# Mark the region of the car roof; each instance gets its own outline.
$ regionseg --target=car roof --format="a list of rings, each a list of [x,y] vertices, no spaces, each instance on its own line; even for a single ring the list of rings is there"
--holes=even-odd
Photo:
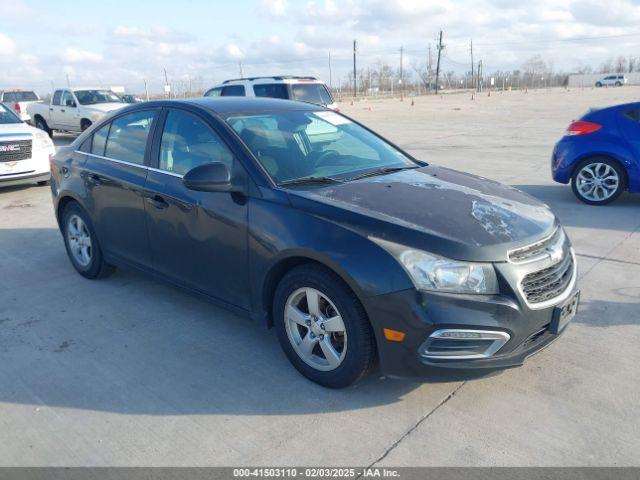
[[[294,111],[327,110],[323,107],[318,105],[308,103],[264,97],[257,98],[251,97],[201,97],[188,99],[167,101],[167,103],[175,102],[196,105],[210,110],[216,113],[225,114],[245,112],[270,111]]]

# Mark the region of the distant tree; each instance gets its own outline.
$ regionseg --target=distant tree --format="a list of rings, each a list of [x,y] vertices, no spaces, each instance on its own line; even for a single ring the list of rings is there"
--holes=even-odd
[[[626,71],[627,67],[627,60],[624,56],[619,56],[616,61],[615,64],[615,69],[616,73],[623,73]]]

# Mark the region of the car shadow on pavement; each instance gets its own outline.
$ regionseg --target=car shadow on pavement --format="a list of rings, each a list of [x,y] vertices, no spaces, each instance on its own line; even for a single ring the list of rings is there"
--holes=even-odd
[[[640,325],[640,281],[635,286],[631,286],[615,289],[610,292],[618,298],[623,298],[627,301],[608,301],[596,299],[586,299],[581,303],[578,313],[573,321],[577,323],[595,327],[607,327],[625,325]]]
[[[167,415],[206,414],[282,415],[361,409],[403,401],[403,397],[425,382],[450,382],[474,379],[485,375],[458,376],[436,376],[415,381],[388,379],[374,373],[355,386],[342,390],[329,390],[307,381],[291,366],[280,348],[274,331],[213,305],[209,302],[135,272],[120,269],[107,279],[90,281],[77,274],[69,263],[58,230],[46,229],[0,229],[0,262],[2,266],[0,314],[0,402],[45,405],[132,414]],[[33,257],[25,255],[25,251],[36,252]]]
[[[559,185],[512,185],[513,187],[526,193],[549,205],[563,225],[585,228],[606,229],[625,231],[634,231],[640,224],[640,194],[623,193],[620,197],[610,204],[603,206],[593,206],[582,203],[574,195],[569,185]]]

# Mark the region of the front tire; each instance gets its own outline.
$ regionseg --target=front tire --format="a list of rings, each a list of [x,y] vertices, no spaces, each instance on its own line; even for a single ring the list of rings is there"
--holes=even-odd
[[[583,202],[592,205],[604,205],[610,203],[619,197],[625,189],[626,183],[626,173],[622,167],[616,162],[604,157],[592,157],[581,162],[575,169],[572,175],[572,189],[576,197]]]
[[[46,132],[49,136],[51,138],[53,138],[53,132],[48,126],[45,120],[42,118],[38,116],[35,120],[35,127]]]
[[[86,278],[90,279],[105,278],[113,272],[113,267],[105,262],[94,228],[86,212],[76,203],[72,202],[65,207],[62,217],[62,231],[67,253],[72,264],[78,273]]]
[[[596,82],[595,86],[599,88],[602,87],[602,83],[600,82]]]
[[[288,272],[276,289],[273,306],[274,321],[279,341],[286,355],[295,368],[303,375],[314,382],[329,388],[344,388],[361,379],[373,366],[376,358],[375,339],[365,311],[356,296],[346,284],[330,270],[318,265],[303,265]]]

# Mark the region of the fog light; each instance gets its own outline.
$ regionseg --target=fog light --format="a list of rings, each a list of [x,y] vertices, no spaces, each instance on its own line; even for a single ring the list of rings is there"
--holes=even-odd
[[[420,355],[426,358],[433,359],[446,359],[453,360],[487,358],[495,354],[511,338],[508,333],[500,331],[468,330],[460,329],[444,329],[433,332],[425,342],[420,346],[419,351]]]

